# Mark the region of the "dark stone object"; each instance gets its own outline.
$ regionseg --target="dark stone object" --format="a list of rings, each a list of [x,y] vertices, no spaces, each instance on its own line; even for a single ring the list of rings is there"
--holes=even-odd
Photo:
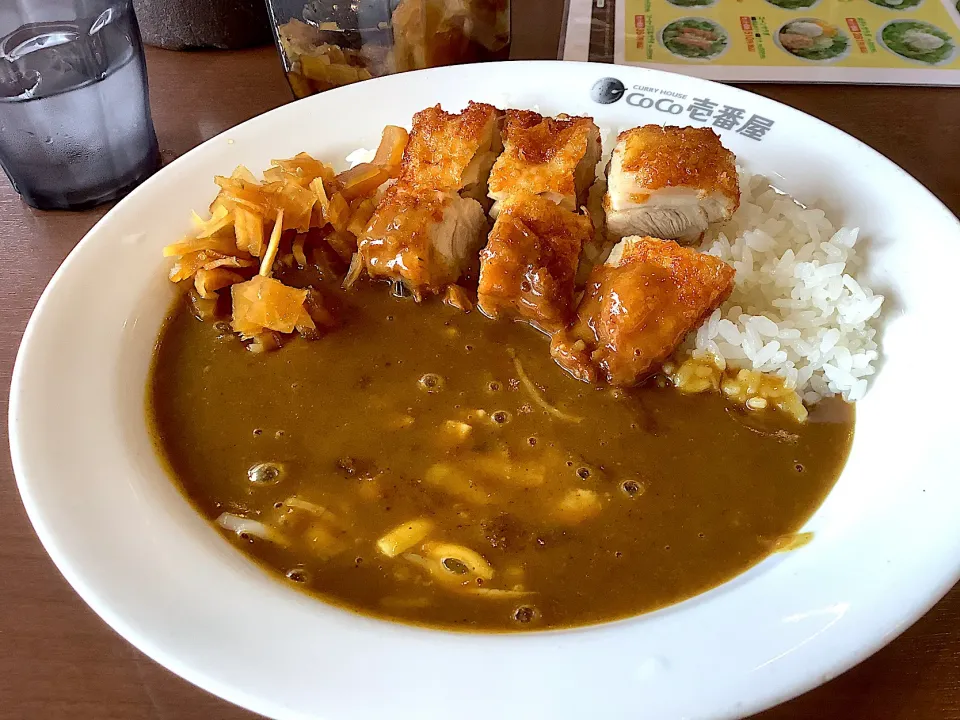
[[[210,48],[223,49],[237,49],[262,45],[273,42],[264,0],[132,0],[144,43],[171,50],[184,50]]]

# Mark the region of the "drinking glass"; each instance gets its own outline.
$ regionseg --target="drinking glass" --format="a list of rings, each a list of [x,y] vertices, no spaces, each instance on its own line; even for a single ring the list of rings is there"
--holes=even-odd
[[[147,77],[140,34],[130,0],[3,0],[0,4],[0,164],[14,188],[28,204],[41,209],[79,209],[119,198],[147,177],[159,167],[159,152],[148,100]]]

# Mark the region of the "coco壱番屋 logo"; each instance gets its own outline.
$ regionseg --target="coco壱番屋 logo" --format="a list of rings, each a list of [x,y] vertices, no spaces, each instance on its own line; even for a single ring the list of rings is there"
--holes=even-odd
[[[747,108],[739,107],[714,100],[709,97],[692,95],[685,89],[679,90],[643,85],[634,85],[629,88],[618,78],[603,77],[593,83],[590,93],[591,99],[598,104],[609,105],[624,99],[626,104],[641,110],[648,110],[668,116],[670,123],[685,123],[713,128],[717,132],[731,132],[759,142],[773,129],[775,122],[772,118],[749,112]]]
[[[623,82],[616,78],[606,77],[595,82],[591,90],[591,99],[600,104],[611,104],[616,102],[622,98],[626,91],[626,87]]]

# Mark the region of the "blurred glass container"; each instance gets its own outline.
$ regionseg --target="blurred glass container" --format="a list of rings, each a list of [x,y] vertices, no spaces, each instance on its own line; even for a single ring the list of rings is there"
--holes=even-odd
[[[146,70],[139,31],[130,0],[3,0],[0,4],[0,163],[15,189],[29,205],[42,209],[79,209],[121,197],[155,171],[159,165],[159,152],[148,101]]]
[[[267,0],[278,49],[293,92],[298,97],[382,75],[444,65],[507,59],[510,45],[510,0],[315,0],[305,3],[301,0]]]

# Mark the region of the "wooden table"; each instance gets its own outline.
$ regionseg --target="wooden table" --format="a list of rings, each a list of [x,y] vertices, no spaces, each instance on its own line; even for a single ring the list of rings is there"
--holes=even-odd
[[[236,720],[255,717],[184,682],[138,652],[105,625],[65,583],[41,547],[25,515],[16,490],[8,456],[0,457],[0,720]],[[760,716],[766,720],[935,720],[960,717],[960,585],[919,622],[868,661],[817,690]],[[960,91],[949,89],[757,85],[748,89],[790,104],[835,125],[878,149],[925,184],[956,212],[960,212]],[[156,129],[166,162],[222,130],[291,100],[273,48],[231,53],[176,53],[148,50],[150,89]],[[37,212],[22,204],[7,183],[0,178],[0,400],[5,418],[10,376],[19,339],[37,299],[54,271],[83,234],[104,214],[106,208],[81,213]],[[555,58],[559,13],[537,11],[555,6],[547,1],[514,5],[514,58]]]

